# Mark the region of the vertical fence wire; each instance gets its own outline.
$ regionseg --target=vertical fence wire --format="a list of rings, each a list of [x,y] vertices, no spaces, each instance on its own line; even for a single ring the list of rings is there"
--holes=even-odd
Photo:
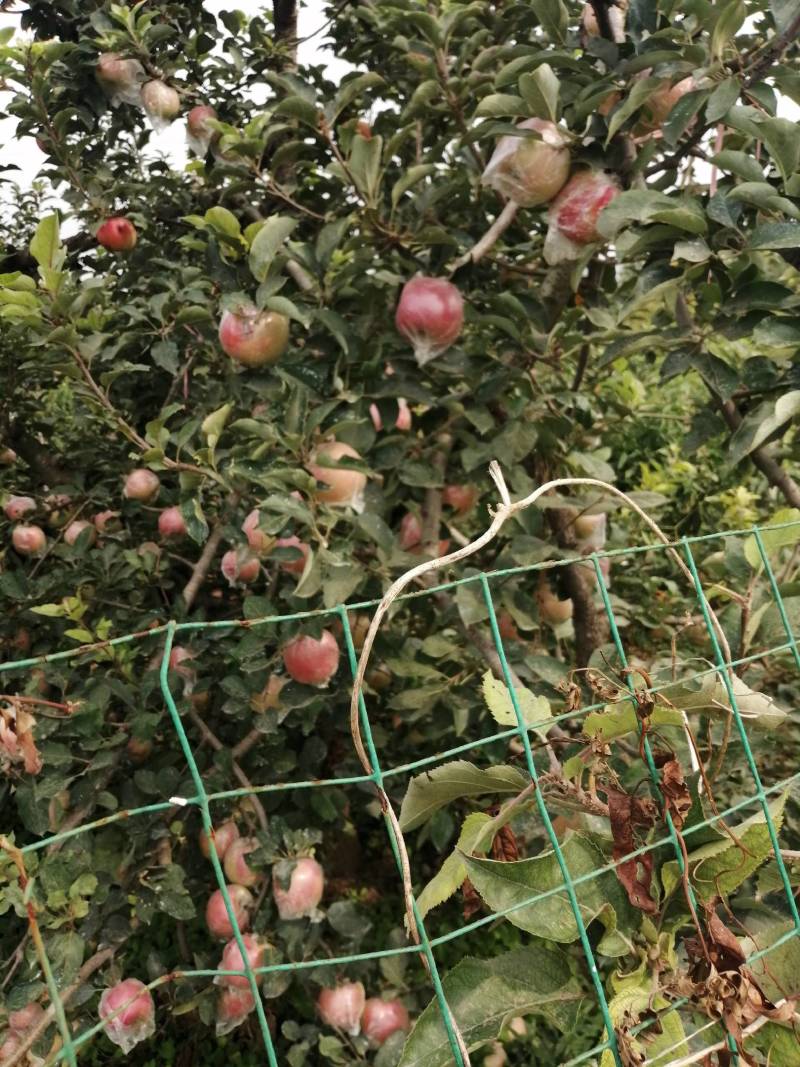
[[[450,1046],[458,1067],[467,1067],[453,1024],[453,1016],[444,991],[427,930],[412,892],[411,906],[422,949]],[[359,712],[367,750],[373,770],[373,779],[377,789],[383,792],[383,774],[375,746],[363,691],[359,695]],[[346,606],[340,605],[337,610],[342,623],[352,678],[356,678],[358,663]],[[394,857],[400,876],[404,880],[403,863],[397,825],[384,809],[384,818]]]
[[[163,695],[198,797],[203,828],[210,846],[210,856],[219,888],[221,892],[230,924],[243,961],[243,966],[255,1004],[256,1014],[267,1054],[269,1067],[279,1067],[257,981],[251,966],[240,926],[231,901],[222,867],[216,848],[208,798],[194,755],[169,686],[168,678],[170,659],[176,627],[172,621],[167,629],[160,668],[160,682]]]
[[[712,644],[715,660],[728,697],[738,733],[741,740],[746,761],[756,790],[756,794],[765,817],[768,833],[791,913],[796,929],[800,930],[800,917],[778,841],[777,832],[742,717],[736,695],[730,677],[730,666],[723,655],[716,632],[710,617],[708,603],[699,576],[690,544],[684,540],[683,545],[685,556],[692,575],[697,597]],[[775,592],[780,596],[776,585]]]
[[[511,674],[498,625],[488,580],[485,574],[481,574],[480,581],[484,600],[487,610],[493,642],[499,658],[504,681],[507,688],[517,722],[517,732],[524,749],[527,769],[535,788],[536,803],[563,878],[569,901],[576,923],[581,943],[606,1029],[608,1046],[611,1051],[617,1067],[622,1067],[622,1061],[606,995],[581,911],[572,877],[539,786],[539,778],[530,743],[528,728],[523,716]]]

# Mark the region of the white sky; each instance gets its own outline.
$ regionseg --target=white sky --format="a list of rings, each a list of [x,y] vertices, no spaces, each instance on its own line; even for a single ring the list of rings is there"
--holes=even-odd
[[[301,40],[298,57],[301,64],[323,65],[332,79],[337,79],[352,69],[347,63],[335,57],[332,52],[324,47],[326,19],[319,0],[310,0],[310,5],[301,5],[299,17],[298,35]],[[8,178],[24,187],[30,186],[45,159],[32,137],[15,138],[16,119],[0,119],[0,160],[6,164],[13,162],[20,170],[1,172]],[[176,125],[158,133],[153,132],[149,148],[154,155],[168,154],[178,167],[186,161],[183,127],[176,137]],[[251,16],[267,7],[266,0],[205,0],[205,9],[216,15],[223,10],[240,10]],[[0,13],[0,29],[20,25],[20,13]],[[0,110],[8,99],[8,94],[0,93]]]

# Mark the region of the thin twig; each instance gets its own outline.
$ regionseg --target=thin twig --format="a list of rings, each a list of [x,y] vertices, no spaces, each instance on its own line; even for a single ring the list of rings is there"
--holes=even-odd
[[[514,200],[509,200],[495,220],[483,235],[469,250],[456,260],[448,272],[450,276],[467,263],[476,263],[491,250],[499,238],[512,223],[520,207]]]
[[[266,813],[260,800],[257,795],[251,782],[235,758],[232,758],[232,768],[235,776],[242,786],[250,792],[250,798],[262,829],[268,830],[268,823]],[[188,714],[200,731],[204,739],[214,750],[219,752],[226,751],[226,748],[216,735],[207,725],[195,709],[190,705]]]
[[[223,537],[224,528],[222,523],[218,522],[212,530],[202,552],[182,593],[183,600],[187,611],[192,607]]]

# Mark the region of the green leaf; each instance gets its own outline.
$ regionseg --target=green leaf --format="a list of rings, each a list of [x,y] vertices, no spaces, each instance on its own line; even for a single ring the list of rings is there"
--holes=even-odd
[[[764,118],[758,124],[759,135],[764,142],[777,167],[785,180],[800,167],[800,129],[795,121],[781,118]]]
[[[630,702],[616,705],[607,705],[604,710],[589,713],[584,719],[583,732],[587,737],[599,738],[606,742],[638,731],[639,724],[635,709]],[[683,727],[683,717],[680,710],[657,704],[648,720],[654,727],[674,726]]]
[[[518,726],[518,721],[506,683],[494,677],[491,670],[486,670],[482,680],[482,692],[488,708],[497,723],[502,726]],[[514,690],[523,721],[527,727],[537,725],[537,733],[544,738],[549,727],[548,721],[552,716],[550,702],[544,696],[537,696],[524,686]]]
[[[713,671],[701,678],[658,687],[660,696],[688,713],[700,713],[717,717],[727,715],[731,705],[727,689],[720,675]],[[741,716],[748,728],[775,729],[782,725],[787,717],[786,711],[769,695],[752,690],[742,678],[734,676],[730,683]]]
[[[721,59],[728,41],[735,35],[742,25],[746,16],[746,9],[742,0],[730,0],[722,5],[716,4],[717,17],[711,37],[711,54],[716,59]]]
[[[265,280],[274,259],[282,245],[297,225],[297,219],[281,216],[273,216],[266,220],[257,233],[250,248],[249,259],[250,270],[256,280],[261,282]]]
[[[723,118],[738,99],[741,89],[738,79],[734,77],[729,77],[717,85],[709,97],[706,105],[705,116],[708,123],[714,123]],[[736,155],[746,155],[743,153],[729,153]]]
[[[312,103],[298,95],[291,95],[282,100],[275,109],[274,114],[288,116],[299,120],[316,131],[318,126],[320,113],[318,108]]]
[[[579,929],[564,882],[564,877],[554,852],[548,851],[530,859],[509,862],[481,859],[464,855],[463,860],[470,881],[490,909],[497,913],[514,908],[503,916],[513,925],[546,940],[569,944],[579,938]],[[607,955],[621,955],[631,950],[628,932],[638,925],[624,889],[614,873],[607,871],[574,887],[583,924],[587,927],[598,918],[607,930],[601,942],[598,950]],[[592,873],[608,864],[608,856],[594,840],[574,833],[560,846],[566,866],[573,880]],[[543,898],[531,903],[531,899],[541,894]]]
[[[608,1006],[612,1021],[616,1027],[631,1026],[643,1017],[647,1018],[655,1012],[662,1012],[658,1018],[658,1027],[650,1026],[640,1036],[627,1035],[629,1048],[643,1056],[642,1062],[667,1064],[689,1053],[685,1032],[678,1010],[662,1011],[671,1003],[664,997],[654,994],[651,974],[643,966],[631,976],[614,980],[615,992]],[[614,1067],[616,1061],[610,1049],[605,1049],[600,1062],[601,1067]],[[665,1058],[670,1053],[669,1061]]]
[[[30,244],[30,253],[42,270],[59,270],[63,265],[65,257],[65,252],[60,242],[60,222],[58,213],[54,213],[40,220]]]
[[[711,162],[721,168],[730,172],[747,181],[764,182],[764,171],[754,157],[744,152],[731,150],[723,150],[711,158]]]
[[[635,222],[646,224],[660,222],[698,235],[707,232],[707,224],[702,209],[696,200],[663,193],[653,190],[629,190],[618,195],[601,213],[596,226],[603,236],[613,239],[621,229]]]
[[[349,167],[357,188],[369,206],[374,206],[377,202],[380,183],[383,140],[380,136],[374,136],[368,140],[362,137],[354,137],[349,162]]]
[[[436,166],[432,164],[421,164],[410,167],[405,173],[394,185],[392,189],[391,200],[393,208],[396,207],[403,194],[424,178],[436,171]]]
[[[384,79],[378,74],[374,72],[367,72],[350,78],[342,83],[341,87],[333,101],[329,115],[329,121],[334,122],[341,112],[347,108],[361,93],[368,89],[384,85]]]
[[[531,115],[557,123],[559,111],[559,96],[560,88],[559,81],[547,63],[542,63],[535,71],[522,75],[519,80],[519,90],[529,109]]]
[[[647,77],[635,82],[627,95],[620,105],[616,108],[610,118],[606,143],[607,145],[625,122],[644,105],[656,89],[663,85],[663,79],[658,77]]]
[[[234,406],[229,402],[207,416],[203,421],[201,425],[201,429],[207,440],[209,449],[213,452],[226,424],[231,412]]]
[[[769,517],[769,526],[791,523],[797,524],[786,526],[780,529],[760,529],[760,536],[765,552],[768,556],[780,548],[793,545],[800,541],[800,509],[794,508],[784,508]],[[744,555],[751,567],[757,571],[763,569],[763,563],[756,536],[751,534],[746,540],[744,546]]]
[[[751,453],[775,433],[788,424],[800,411],[800,390],[791,390],[774,401],[766,401],[748,414],[733,435],[730,442],[730,457],[733,464],[737,463]]]
[[[776,249],[800,247],[800,223],[794,222],[780,222],[776,223],[766,223],[755,227],[748,241],[748,246],[752,249]]]
[[[522,97],[508,94],[495,93],[488,95],[480,100],[474,113],[474,117],[478,118],[485,117],[492,117],[497,118],[509,116],[517,116],[524,117],[527,113],[526,105]]]
[[[763,347],[792,348],[800,344],[800,319],[772,316],[768,316],[758,324],[753,332],[753,338],[756,344]]]
[[[473,812],[465,819],[455,848],[445,860],[437,874],[427,883],[417,898],[417,905],[420,915],[423,919],[428,912],[445,901],[457,891],[466,877],[466,869],[463,862],[462,853],[474,853],[487,825],[493,821],[490,816],[480,812]]]
[[[411,830],[422,824],[436,811],[456,799],[492,794],[517,794],[529,784],[530,779],[516,768],[504,766],[482,769],[466,761],[452,761],[425,772],[412,779],[402,803],[399,821],[402,830]]]
[[[569,20],[568,12],[562,0],[531,0],[531,6],[545,32],[552,42],[560,44],[565,43]]]
[[[237,240],[241,237],[241,228],[238,219],[226,208],[219,206],[215,206],[206,211],[204,218],[207,225],[216,231]]]
[[[731,836],[714,830],[717,838],[688,853],[688,868],[692,885],[701,900],[711,900],[718,895],[727,896],[742,884],[773,852],[765,814],[760,810],[743,823],[731,827]],[[666,862],[662,868],[662,880],[667,894],[679,885],[681,877],[677,860]],[[782,823],[784,809],[788,796],[788,790],[775,799],[769,806],[770,817],[777,833]]]
[[[496,1038],[513,1016],[540,1014],[562,1033],[575,1027],[583,995],[567,958],[561,951],[541,944],[533,944],[492,959],[464,959],[446,975],[442,983],[444,994],[470,1051]],[[451,1067],[453,1056],[438,1002],[435,998],[419,1017],[406,1043],[399,1067]]]

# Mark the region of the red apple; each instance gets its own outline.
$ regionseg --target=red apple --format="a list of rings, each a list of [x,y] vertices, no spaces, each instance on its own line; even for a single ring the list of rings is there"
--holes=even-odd
[[[359,1035],[361,1025],[361,1018],[365,1004],[365,991],[362,982],[344,982],[331,989],[322,989],[318,996],[317,1005],[322,1023],[353,1036]]]
[[[241,547],[237,549],[230,549],[223,555],[221,563],[221,571],[231,587],[250,584],[257,578],[260,571],[260,564],[258,558],[250,552],[248,548]]]
[[[403,517],[400,524],[399,539],[400,546],[404,551],[408,551],[421,544],[422,538],[422,526],[419,517],[411,512],[407,512]]]
[[[460,514],[465,514],[473,508],[478,498],[478,492],[475,486],[467,484],[453,484],[445,487],[442,493],[442,500],[444,504],[454,509]]]
[[[112,106],[116,106],[121,102],[140,104],[141,82],[144,78],[144,70],[138,60],[122,58],[117,52],[101,53],[95,69],[97,79],[104,92],[108,95]]]
[[[25,496],[12,496],[7,501],[3,509],[7,518],[12,521],[17,521],[21,519],[26,515],[36,510],[36,502],[33,498]]]
[[[187,527],[179,506],[172,506],[161,511],[158,520],[158,529],[161,536],[165,538],[177,538],[184,537],[187,533]]]
[[[245,946],[246,956],[249,967],[253,970],[264,966],[268,944],[264,940],[253,934],[244,934],[242,940]],[[219,970],[246,970],[241,950],[234,937],[224,947]],[[240,989],[248,989],[250,985],[247,975],[219,975],[215,980],[216,984],[229,988]],[[261,976],[256,975],[257,982]]]
[[[324,872],[319,863],[311,857],[302,857],[296,861],[290,876],[288,889],[283,889],[277,876],[273,876],[272,886],[274,899],[281,919],[287,921],[314,916],[323,894],[324,886]]]
[[[152,742],[148,740],[132,737],[128,742],[126,748],[127,755],[134,764],[139,765],[143,764],[148,759],[152,752],[153,748]]]
[[[343,442],[331,441],[322,444],[315,450],[306,466],[309,473],[320,483],[324,483],[325,487],[316,489],[316,499],[332,506],[350,506],[359,513],[364,508],[364,491],[367,481],[367,475],[358,470],[328,466],[327,463],[337,464],[340,460],[354,459],[359,461],[361,457],[355,449]]]
[[[218,889],[212,894],[207,903],[205,915],[207,925],[210,933],[215,937],[226,940],[234,936],[234,931],[228,915],[222,890]],[[244,932],[249,928],[251,913],[255,903],[253,896],[244,886],[230,884],[226,887],[240,932]]]
[[[81,534],[86,530],[90,531],[88,542],[89,546],[95,542],[97,534],[96,528],[92,522],[85,520],[75,520],[68,525],[64,531],[63,540],[67,545],[72,546],[76,543]]]
[[[575,173],[551,206],[548,215],[548,228],[544,249],[545,259],[551,264],[577,259],[585,245],[604,240],[596,227],[600,213],[621,191],[615,178],[603,171],[584,170]]]
[[[264,877],[262,873],[249,867],[245,857],[259,847],[258,839],[250,837],[240,837],[231,842],[225,854],[224,861],[224,868],[226,876],[230,883],[250,887],[259,883]]]
[[[303,542],[294,534],[286,538],[279,538],[275,540],[274,547],[279,548],[292,548],[296,549],[301,553],[298,558],[289,560],[279,563],[280,569],[286,573],[298,574],[302,574],[311,551],[310,547],[307,543]]]
[[[283,649],[283,660],[286,671],[296,682],[317,687],[326,687],[337,671],[339,660],[339,648],[333,633],[325,629],[318,640],[309,636],[298,635],[286,644]]]
[[[231,1032],[245,1021],[255,1008],[255,1000],[250,988],[224,988],[218,1000],[216,1022],[216,1035],[219,1037]]]
[[[44,552],[46,545],[46,537],[44,532],[39,526],[22,524],[15,527],[12,533],[12,543],[17,552],[23,555],[39,556]]]
[[[214,828],[213,832],[214,844],[218,857],[222,861],[231,845],[239,838],[239,831],[235,823],[229,820]],[[200,830],[199,843],[201,851],[206,859],[210,859],[211,854],[210,845],[204,828]]]
[[[126,979],[114,986],[105,990],[100,999],[99,1012],[107,1037],[127,1054],[139,1042],[151,1036],[155,1030],[155,1007],[151,993],[143,983],[137,979]],[[117,1010],[119,1013],[110,1018]]]
[[[547,579],[542,575],[537,589],[536,598],[540,618],[553,626],[563,623],[572,617],[573,611],[573,603],[571,599],[560,600],[553,592]]]
[[[625,42],[625,25],[628,0],[612,0],[609,4],[605,5],[611,34],[611,40],[619,45]],[[581,26],[586,37],[601,37],[600,28],[594,10],[591,3],[586,3],[581,14]]]
[[[258,555],[263,555],[268,553],[275,543],[272,537],[260,529],[260,512],[255,508],[246,517],[241,528],[247,539],[249,547]]]
[[[389,1036],[399,1030],[406,1032],[410,1030],[411,1026],[408,1013],[402,1002],[397,999],[386,1001],[379,998],[371,998],[366,1001],[362,1017],[361,1026],[363,1032],[372,1047],[377,1047],[383,1044]]]
[[[398,398],[398,411],[395,423],[395,428],[401,432],[407,432],[411,430],[412,426],[412,413],[405,398]]]
[[[220,344],[227,355],[243,366],[251,368],[276,362],[286,349],[289,339],[289,320],[282,314],[272,311],[261,311],[251,305],[241,305],[235,309],[224,313],[220,322],[219,333]]]
[[[117,216],[106,219],[99,227],[96,233],[96,239],[102,246],[111,251],[131,251],[137,243],[137,232],[132,222],[124,217]]]
[[[109,526],[118,525],[115,520],[119,517],[119,512],[106,510],[94,515],[92,520],[99,533],[104,533],[108,531]]]
[[[641,133],[652,132],[661,128],[680,99],[695,88],[693,77],[687,77],[672,85],[667,80],[653,92],[642,108],[642,116],[637,124],[636,131]]]
[[[148,469],[141,468],[134,470],[127,475],[124,485],[123,494],[125,498],[142,502],[148,502],[157,496],[160,488],[160,480],[156,474]]]
[[[150,118],[167,124],[179,114],[181,105],[179,93],[160,79],[154,79],[144,84],[141,90],[142,103]]]
[[[483,184],[490,186],[502,195],[526,208],[550,202],[568,180],[570,163],[569,140],[567,133],[551,122],[537,117],[518,123],[517,130],[533,130],[539,137],[507,135],[500,138],[482,177]]]
[[[194,107],[188,112],[186,121],[188,133],[193,137],[199,139],[211,139],[215,132],[209,125],[209,120],[216,120],[218,117],[216,110],[211,105],[199,105]]]
[[[407,282],[403,287],[395,315],[396,329],[411,342],[418,364],[422,366],[443,352],[453,344],[460,334],[463,326],[463,299],[457,287],[446,279],[418,275]]]
[[[10,1029],[19,1032],[24,1032],[30,1030],[39,1023],[44,1015],[44,1010],[38,1002],[32,1001],[23,1008],[16,1011],[10,1012],[8,1020]]]

